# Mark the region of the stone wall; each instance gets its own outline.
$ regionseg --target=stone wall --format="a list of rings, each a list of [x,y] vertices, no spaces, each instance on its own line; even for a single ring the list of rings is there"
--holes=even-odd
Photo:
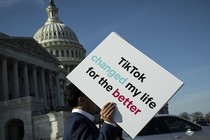
[[[40,98],[29,97],[25,97],[23,98],[16,99],[0,102],[0,131],[0,139],[3,140],[7,139],[9,136],[14,135],[20,135],[14,132],[11,132],[8,130],[10,125],[15,121],[19,121],[23,123],[24,132],[24,136],[23,139],[26,140],[33,139],[33,135],[32,116],[32,110],[35,108],[41,108],[43,105],[44,107],[43,102]],[[17,125],[16,127],[18,127]]]
[[[41,115],[33,116],[34,138],[36,140],[62,140],[63,138],[64,127],[66,123],[66,121],[70,114],[70,112],[60,111],[58,112],[52,112],[45,114]]]

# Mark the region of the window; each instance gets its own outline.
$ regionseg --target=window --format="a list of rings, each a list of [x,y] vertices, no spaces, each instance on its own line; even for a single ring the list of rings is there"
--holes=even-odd
[[[68,58],[69,56],[69,50],[66,50],[67,56]]]
[[[57,49],[56,51],[56,55],[58,58],[59,54],[59,51]]]
[[[76,52],[76,58],[78,58],[78,52],[76,50],[75,54]]]
[[[74,53],[72,49],[71,52],[72,57],[74,57]]]
[[[61,56],[64,57],[64,50],[61,50]]]
[[[167,117],[169,118],[165,118],[164,120],[166,124],[167,124],[170,131],[170,132],[174,133],[172,132],[185,132],[190,129],[191,130],[195,131],[196,130],[198,129],[196,128],[195,127],[195,126],[189,122],[179,118],[171,117]]]
[[[153,118],[142,130],[138,135],[140,136],[147,135],[151,135],[160,134],[169,133],[168,127],[163,123],[161,118]]]

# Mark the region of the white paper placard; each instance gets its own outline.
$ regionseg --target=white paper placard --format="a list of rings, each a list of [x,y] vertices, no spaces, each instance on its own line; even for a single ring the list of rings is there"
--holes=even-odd
[[[123,39],[118,35],[113,32],[104,40],[66,77],[74,84],[101,108],[108,102],[112,102],[116,103],[116,109],[114,118],[118,125],[121,126],[133,139],[140,131],[150,120],[164,105],[178,90],[184,83],[178,79],[155,62],[134,47]]]

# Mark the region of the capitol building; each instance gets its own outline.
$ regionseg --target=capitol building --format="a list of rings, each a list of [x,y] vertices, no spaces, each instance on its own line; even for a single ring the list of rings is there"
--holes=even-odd
[[[73,70],[85,57],[86,51],[84,47],[80,43],[74,31],[63,23],[58,16],[58,9],[52,0],[50,0],[49,5],[46,9],[48,17],[43,26],[38,29],[33,38],[31,37],[14,37],[0,32],[0,113],[0,140],[62,140],[63,138],[64,126],[68,117],[70,114],[70,109],[65,104],[65,98],[66,86],[71,82],[66,79],[67,74]],[[168,104],[165,105],[159,113],[168,113]]]
[[[48,17],[47,21],[44,24],[34,35],[34,37],[13,37],[9,36],[4,33],[0,33],[0,102],[0,117],[1,121],[0,126],[0,140],[49,140],[62,139],[65,122],[70,113],[64,102],[66,85],[70,82],[66,79],[66,75],[76,67],[85,57],[86,50],[82,46],[73,30],[60,21],[58,14],[58,9],[52,0],[50,0],[49,5],[46,9]]]

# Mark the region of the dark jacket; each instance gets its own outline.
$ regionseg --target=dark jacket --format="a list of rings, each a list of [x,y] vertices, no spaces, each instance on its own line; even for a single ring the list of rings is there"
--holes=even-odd
[[[117,131],[116,127],[113,126],[108,124],[104,123],[101,129],[99,130],[93,122],[86,117],[81,114],[77,113],[72,113],[67,122],[64,132],[64,140],[115,140]]]

